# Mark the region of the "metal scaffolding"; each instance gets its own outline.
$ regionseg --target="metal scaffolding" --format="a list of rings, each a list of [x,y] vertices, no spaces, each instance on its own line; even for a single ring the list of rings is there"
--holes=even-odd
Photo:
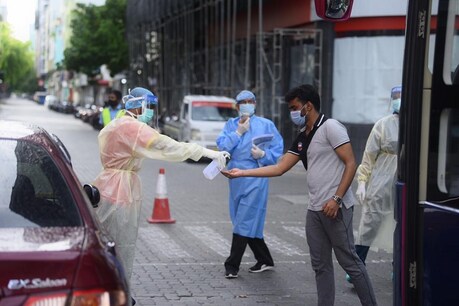
[[[307,83],[315,85],[321,93],[322,41],[322,31],[319,29],[291,29],[279,28],[272,31],[273,32],[258,33],[257,41],[260,41],[257,50],[256,88],[261,101],[267,101],[258,108],[260,115],[270,117],[276,124],[281,122],[282,110],[283,98],[285,93],[288,89],[301,84]]]
[[[322,32],[312,26],[306,28],[264,30],[263,6],[278,0],[130,0],[127,9],[127,38],[129,46],[130,60],[129,80],[132,86],[144,86],[152,89],[159,94],[161,107],[173,111],[178,109],[184,95],[189,94],[210,94],[234,97],[239,90],[246,89],[252,90],[257,96],[257,113],[274,121],[282,133],[283,127],[280,123],[283,116],[288,115],[285,107],[281,107],[283,96],[288,89],[303,83],[311,83],[321,89]],[[285,0],[282,5],[289,5]]]

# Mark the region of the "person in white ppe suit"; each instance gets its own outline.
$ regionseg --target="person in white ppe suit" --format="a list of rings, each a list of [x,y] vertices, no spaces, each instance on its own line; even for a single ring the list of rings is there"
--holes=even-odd
[[[156,96],[150,91],[144,88],[138,87],[130,91],[129,95],[123,97],[126,113],[123,117],[114,120],[101,130],[98,137],[101,161],[103,169],[94,182],[95,186],[99,188],[101,199],[99,206],[96,210],[98,218],[114,240],[116,253],[124,268],[127,280],[131,278],[142,199],[142,190],[141,181],[138,173],[145,158],[175,162],[184,161],[188,159],[198,161],[201,157],[205,157],[216,160],[222,168],[225,166],[228,153],[215,151],[204,148],[196,144],[178,142],[160,133],[148,124],[153,121],[153,126],[157,123],[155,118],[158,101]]]
[[[249,272],[256,273],[272,269],[274,265],[272,257],[263,237],[263,232],[266,214],[268,197],[268,178],[243,177],[229,181],[229,210],[233,228],[233,234],[230,254],[225,263],[225,278],[237,278],[241,260],[248,244],[253,253],[257,262],[253,267],[249,268]],[[255,95],[251,91],[243,90],[236,97],[237,106],[240,116],[229,120],[217,139],[218,149],[231,152],[232,158],[228,164],[228,169],[236,168],[252,169],[275,164],[283,152],[283,139],[272,121],[255,115],[256,101]],[[256,145],[257,137],[269,135],[264,143]]]
[[[397,166],[397,155],[399,128],[399,112],[401,101],[401,86],[397,86],[391,89],[391,104],[392,114],[382,118],[376,122],[368,138],[362,160],[356,172],[358,184],[356,194],[362,205],[362,213],[359,226],[358,235],[356,238],[356,251],[362,261],[365,262],[370,246],[390,252],[393,250],[393,234],[395,227],[394,213],[395,191],[395,185]],[[351,282],[350,278],[347,274],[346,279]]]

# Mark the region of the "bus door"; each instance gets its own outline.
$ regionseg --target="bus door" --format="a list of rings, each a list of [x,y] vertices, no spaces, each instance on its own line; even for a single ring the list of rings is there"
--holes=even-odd
[[[438,2],[438,14],[435,38],[435,49],[433,53],[433,67],[431,101],[431,116],[429,130],[429,139],[427,167],[426,196],[424,201],[420,200],[420,208],[422,212],[422,233],[423,237],[421,245],[423,257],[418,259],[423,261],[421,272],[422,294],[423,305],[459,305],[459,295],[457,291],[459,287],[459,0],[443,0]]]
[[[402,105],[405,97],[407,104],[401,110],[400,156],[399,167],[398,202],[396,206],[397,224],[394,249],[394,262],[397,275],[394,284],[394,305],[459,305],[459,251],[459,10],[459,0],[434,0],[430,1],[420,1],[432,6],[426,10],[419,6],[411,5],[416,1],[410,1],[408,8],[408,16],[417,19],[417,28],[410,30],[408,26],[405,54]],[[415,42],[412,35],[419,35],[423,24],[430,29],[430,36],[427,30],[425,52],[410,51]],[[415,72],[416,63],[423,68],[422,81]],[[418,79],[422,85],[421,91],[413,83],[413,79]]]

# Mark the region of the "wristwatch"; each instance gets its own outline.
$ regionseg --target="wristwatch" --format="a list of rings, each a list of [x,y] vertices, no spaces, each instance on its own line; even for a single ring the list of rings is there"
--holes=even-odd
[[[343,202],[342,198],[336,195],[333,195],[332,198],[339,206],[341,209]]]

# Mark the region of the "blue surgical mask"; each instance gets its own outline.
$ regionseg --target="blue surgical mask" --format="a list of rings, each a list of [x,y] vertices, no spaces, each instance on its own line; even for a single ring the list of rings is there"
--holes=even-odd
[[[242,116],[250,116],[254,114],[255,110],[255,104],[252,104],[248,103],[246,104],[239,104],[239,115]]]
[[[303,109],[306,105],[306,104],[299,110],[295,111],[291,111],[290,114],[291,119],[294,124],[301,127],[304,126],[307,120],[307,114],[304,116],[301,115],[302,108]]]
[[[399,113],[400,108],[401,104],[401,99],[399,98],[397,99],[393,99],[391,102],[391,107],[393,112],[398,113]]]
[[[145,111],[140,115],[136,118],[140,121],[146,123],[150,122],[153,118],[154,114],[154,110],[150,109],[145,109]]]

